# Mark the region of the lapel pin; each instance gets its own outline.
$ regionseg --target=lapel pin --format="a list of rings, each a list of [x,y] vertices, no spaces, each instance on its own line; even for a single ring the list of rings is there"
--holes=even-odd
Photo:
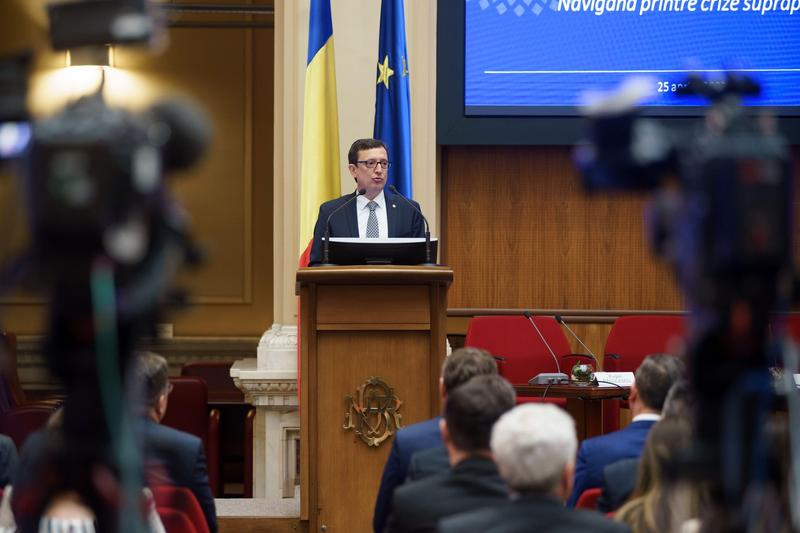
[[[393,206],[391,207],[396,208],[396,205],[394,204],[391,205]]]

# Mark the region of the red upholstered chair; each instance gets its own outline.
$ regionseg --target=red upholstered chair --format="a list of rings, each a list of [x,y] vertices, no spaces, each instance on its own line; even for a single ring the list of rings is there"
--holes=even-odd
[[[540,373],[550,373],[558,371],[549,351],[526,317],[515,315],[513,316],[476,316],[469,322],[465,345],[485,349],[494,355],[506,359],[498,362],[499,374],[513,384],[527,384],[530,379]],[[549,316],[537,316],[532,318],[558,358],[563,371],[568,374],[572,363],[560,357],[572,352],[567,339],[554,318]],[[547,402],[565,406],[566,399],[547,398]],[[538,398],[518,397],[517,402],[542,401]]]
[[[55,409],[63,403],[63,398],[57,397],[48,398],[32,401],[28,400],[19,380],[17,366],[17,337],[12,333],[0,331],[0,414],[12,408],[35,403]]]
[[[29,436],[34,432],[44,427],[51,416],[56,411],[57,407],[51,404],[43,403],[31,403],[31,404],[13,407],[2,415],[0,419],[0,432],[10,437],[14,442],[18,450]]]
[[[161,509],[171,509],[184,513],[191,522],[195,530],[199,533],[209,533],[209,528],[200,505],[191,491],[184,487],[163,485],[152,487],[156,508],[161,515]]]
[[[792,314],[787,316],[787,330],[792,338],[796,343],[800,344],[800,315],[796,315]]]
[[[167,533],[199,533],[187,515],[180,511],[168,508],[157,508],[157,512]]]
[[[173,388],[169,396],[167,411],[161,423],[168,426],[194,435],[202,439],[206,455],[208,470],[209,484],[215,497],[219,494],[219,420],[220,414],[217,409],[209,409],[207,387],[205,382],[199,377],[170,377]]]
[[[244,403],[244,395],[242,391],[236,387],[230,373],[230,369],[233,363],[224,361],[204,361],[202,362],[188,362],[184,364],[181,370],[181,376],[189,376],[198,377],[204,380],[207,386],[209,402],[214,403],[233,402],[240,403]]]
[[[34,401],[29,401],[22,388],[18,377],[17,366],[17,343],[15,334],[0,331],[0,431],[12,438],[18,450],[30,434],[44,426],[51,415],[63,402],[60,398],[53,398]]]
[[[0,386],[3,388],[0,391],[0,411],[5,411],[13,407],[25,404],[26,398],[23,390],[19,382],[17,370],[17,343],[15,334],[5,332],[0,332]]]
[[[770,319],[771,335],[772,333],[773,339],[776,335],[780,335],[785,332],[794,342],[796,344],[800,344],[800,315],[794,314],[774,314]]]
[[[583,509],[595,510],[597,507],[597,502],[601,494],[602,490],[601,488],[590,488],[581,493],[576,503],[576,508]]]
[[[655,353],[669,353],[675,355],[682,353],[686,327],[686,317],[681,315],[639,315],[619,317],[614,323],[605,344],[603,370],[611,372],[632,372],[637,369],[646,356]],[[619,430],[620,425],[619,418],[619,407],[629,408],[628,402],[624,400],[606,400],[603,405],[603,433]]]
[[[219,456],[220,466],[220,475],[216,494],[223,494],[223,490],[226,479],[226,460],[238,461],[243,450],[239,438],[245,439],[244,453],[247,454],[247,429],[235,436],[224,437],[232,427],[239,428],[242,420],[246,425],[248,421],[244,418],[244,393],[237,388],[230,374],[231,362],[217,361],[204,361],[202,362],[188,362],[183,365],[180,375],[199,377],[207,383],[209,402],[213,404],[231,404],[229,405],[219,405],[221,430],[222,437],[220,443]],[[246,496],[248,492],[247,480],[245,479],[244,491]],[[252,494],[252,484],[249,489]],[[235,477],[232,481],[239,481]],[[252,442],[250,447],[252,451]]]

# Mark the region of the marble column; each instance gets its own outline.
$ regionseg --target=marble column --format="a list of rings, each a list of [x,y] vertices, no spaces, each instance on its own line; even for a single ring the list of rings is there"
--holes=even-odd
[[[296,454],[299,437],[298,396],[296,361],[297,353],[297,327],[274,324],[262,337],[259,343],[257,358],[237,361],[231,368],[231,374],[236,385],[244,392],[246,401],[256,407],[256,417],[254,423],[253,462],[253,498],[261,500],[259,507],[266,516],[281,517],[299,517],[299,473],[297,469]]]
[[[298,245],[299,223],[297,212],[299,201],[299,186],[296,177],[300,175],[300,159],[302,136],[302,104],[309,4],[290,0],[275,0],[275,64],[273,217],[274,229],[274,261],[273,266],[274,322],[260,339],[256,358],[237,361],[231,369],[231,375],[248,400],[257,408],[254,424],[253,489],[254,500],[247,502],[217,501],[218,509],[230,516],[299,516],[299,485],[295,486],[294,443],[299,440],[297,381],[297,299],[294,293],[294,279],[299,253]]]

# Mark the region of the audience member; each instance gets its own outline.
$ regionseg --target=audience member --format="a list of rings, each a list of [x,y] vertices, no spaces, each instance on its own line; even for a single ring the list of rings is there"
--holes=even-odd
[[[407,473],[406,482],[417,481],[446,470],[450,467],[449,459],[446,448],[443,445],[438,447],[420,451],[413,454],[411,458]]]
[[[449,459],[451,469],[415,482],[407,483],[397,488],[393,497],[392,510],[386,529],[391,533],[434,532],[441,518],[503,502],[507,497],[507,489],[492,459],[490,444],[492,427],[501,415],[512,408],[515,402],[515,393],[512,386],[500,376],[477,376],[449,393],[445,404],[444,418],[439,424]]]
[[[684,376],[685,366],[680,358],[668,355],[649,355],[635,372],[635,382],[631,388],[629,400],[633,420],[628,426],[618,431],[583,441],[578,452],[573,490],[568,502],[569,507],[574,507],[581,493],[588,489],[601,486],[605,467],[622,459],[640,457],[647,435],[651,428],[660,418],[660,413],[667,394],[673,383]]]
[[[95,523],[95,513],[84,503],[75,491],[61,493],[52,499],[42,515],[39,527],[39,531],[48,532],[92,533],[96,530]]]
[[[635,488],[640,457],[619,460],[607,466],[603,471],[602,493],[597,503],[597,509],[603,513],[614,511],[627,501]],[[679,418],[693,421],[694,412],[694,395],[687,380],[681,379],[674,383],[667,394],[662,411],[662,419],[672,419]]]
[[[18,470],[11,484],[5,487],[0,505],[0,533],[7,531],[43,531],[86,532],[110,530],[104,520],[113,519],[115,525],[113,530],[117,530],[120,517],[115,514],[104,513],[99,516],[93,509],[113,506],[117,503],[116,496],[122,488],[115,477],[107,467],[97,464],[89,477],[81,480],[70,479],[70,483],[65,483],[63,476],[76,473],[65,466],[81,456],[78,451],[68,451],[63,433],[64,406],[52,412],[45,426],[30,435],[20,449]],[[156,511],[150,489],[144,488],[142,494],[145,514],[141,517],[153,533],[164,533],[164,528]],[[131,521],[131,516],[122,516],[122,520]],[[53,474],[62,471],[62,476]]]
[[[644,449],[635,491],[631,500],[616,512],[615,519],[631,526],[633,533],[657,533],[679,531],[688,520],[697,518],[702,502],[701,493],[698,484],[685,480],[676,461],[679,454],[690,446],[692,435],[691,423],[686,418],[663,419],[654,426],[649,435]]]
[[[376,501],[373,522],[374,532],[379,533],[383,532],[391,506],[391,502],[394,489],[405,481],[412,455],[419,451],[439,447],[443,457],[447,453],[442,447],[442,439],[439,424],[441,416],[426,421],[411,425],[401,430],[395,435],[392,447],[384,469]],[[439,391],[444,401],[447,397],[448,393],[477,375],[497,375],[497,367],[494,358],[487,352],[478,348],[466,347],[455,350],[445,360],[439,382]]]
[[[500,473],[512,492],[512,499],[500,505],[446,518],[441,521],[439,531],[443,533],[520,533],[534,531],[538,533],[565,532],[620,532],[628,530],[593,511],[575,510],[563,506],[571,488],[577,442],[574,423],[571,417],[556,406],[544,404],[522,404],[502,416],[492,430],[491,449]]]
[[[158,483],[182,486],[189,488],[200,503],[209,526],[209,530],[213,533],[217,530],[217,524],[214,500],[208,483],[207,466],[201,439],[196,436],[159,424],[167,410],[170,387],[167,362],[162,356],[147,351],[137,355],[137,373],[144,388],[144,407],[142,432],[145,462],[151,483]]]

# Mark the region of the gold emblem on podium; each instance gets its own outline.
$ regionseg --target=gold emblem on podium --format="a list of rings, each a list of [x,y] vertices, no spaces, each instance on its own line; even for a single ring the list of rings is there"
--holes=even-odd
[[[355,396],[345,396],[345,403],[346,410],[343,429],[348,430],[353,429],[358,437],[369,446],[379,446],[401,428],[402,415],[398,412],[403,402],[394,394],[393,388],[381,379],[376,377],[370,377],[357,390]]]

